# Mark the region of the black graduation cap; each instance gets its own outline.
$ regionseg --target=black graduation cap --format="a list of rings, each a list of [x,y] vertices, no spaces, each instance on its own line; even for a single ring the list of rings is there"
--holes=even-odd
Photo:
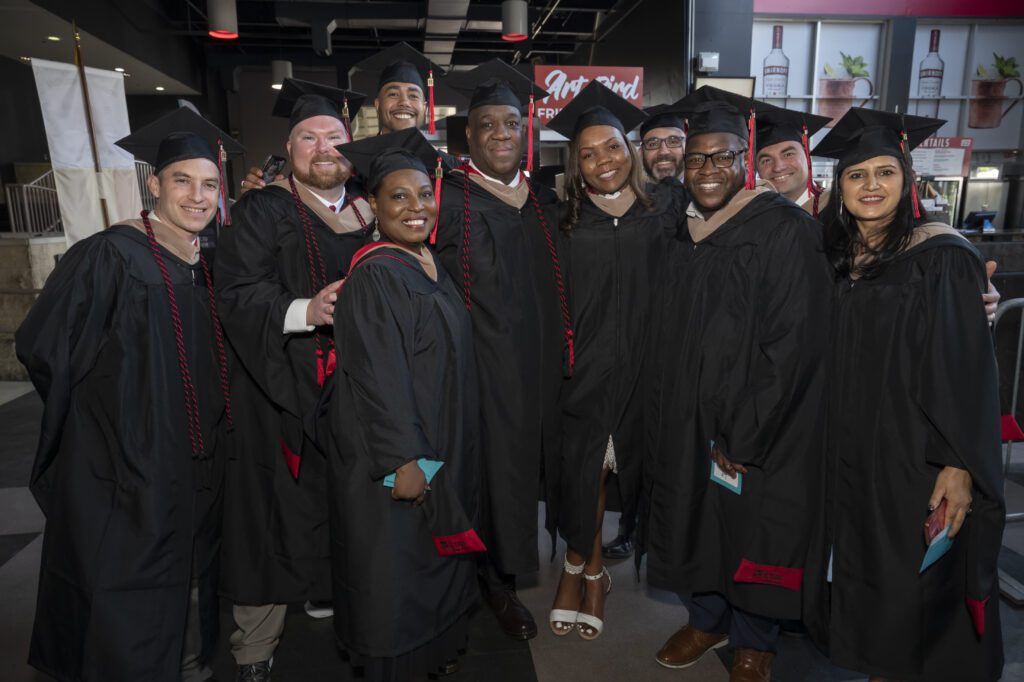
[[[782,108],[775,108],[758,114],[756,121],[757,127],[756,139],[758,151],[765,147],[788,141],[799,142],[806,145],[806,141],[820,130],[829,124],[830,118]]]
[[[641,125],[639,129],[641,139],[652,129],[664,127],[671,127],[685,130],[685,125],[682,116],[677,112],[672,110],[671,105],[662,104],[649,107],[643,110],[649,116]]]
[[[624,136],[647,119],[647,114],[618,95],[597,80],[593,80],[577,95],[548,123],[548,127],[569,139],[573,139],[585,128],[598,125],[609,125],[620,131]]]
[[[226,133],[187,107],[181,107],[114,143],[140,159],[154,166],[154,173],[158,172],[170,164],[178,161],[196,158],[205,158],[218,165],[220,148],[227,154],[241,154],[245,151],[244,147]]]
[[[377,93],[386,85],[394,82],[415,84],[427,92],[427,81],[432,71],[434,76],[439,77],[444,74],[444,69],[429,59],[422,53],[405,42],[400,42],[376,53],[372,56],[357,63],[350,70],[350,78],[353,87]]]
[[[359,110],[366,98],[364,94],[298,79],[288,78],[283,81],[282,88],[275,102],[272,114],[278,117],[289,118],[290,129],[302,121],[315,116],[322,115],[330,116],[342,121],[347,127],[351,119],[350,112]]]
[[[372,193],[386,175],[394,171],[413,167],[428,174],[434,173],[439,166],[442,170],[448,169],[442,154],[433,147],[430,142],[418,129],[410,128],[387,134],[374,136],[337,146],[338,152],[351,162],[357,171],[366,179],[366,189]]]
[[[910,152],[938,130],[946,121],[938,119],[893,113],[863,108],[852,107],[811,152],[816,156],[839,159],[837,173],[850,165],[879,155],[890,155],[900,157]]]
[[[453,73],[444,80],[447,86],[460,93],[470,97],[469,111],[484,105],[506,105],[521,109],[530,105],[531,95],[535,101],[548,97],[549,93],[538,86],[528,77],[502,60],[495,58],[469,71]]]
[[[434,187],[435,201],[440,205],[441,182],[445,171],[450,170],[443,156],[417,128],[409,128],[397,132],[368,137],[358,141],[336,146],[337,151],[352,163],[356,170],[365,178],[367,191],[374,193],[387,174],[404,169],[415,169],[434,176]],[[430,236],[430,244],[436,243],[436,221]]]
[[[852,107],[836,124],[812,152],[815,156],[839,159],[834,175],[838,178],[845,168],[874,157],[886,155],[902,158],[908,173],[913,169],[910,152],[945,124],[944,120]],[[915,218],[920,217],[916,185],[911,183]]]

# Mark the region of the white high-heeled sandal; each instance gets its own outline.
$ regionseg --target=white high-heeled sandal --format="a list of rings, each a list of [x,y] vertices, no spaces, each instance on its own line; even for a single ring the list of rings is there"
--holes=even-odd
[[[603,619],[597,617],[586,613],[578,612],[576,617],[577,625],[577,630],[581,638],[588,641],[594,640],[600,635],[603,630]],[[584,573],[585,580],[592,582],[601,580],[604,576],[608,576],[608,585],[605,591],[606,596],[611,591],[612,579],[606,567],[602,567],[602,572],[592,576]],[[584,626],[593,630],[593,634],[584,633]]]
[[[549,614],[549,624],[552,631],[556,636],[563,636],[569,634],[575,627],[578,615],[578,610],[556,609],[552,609]],[[569,563],[566,556],[563,565],[563,571],[570,575],[579,575],[583,573],[585,564],[575,565]]]

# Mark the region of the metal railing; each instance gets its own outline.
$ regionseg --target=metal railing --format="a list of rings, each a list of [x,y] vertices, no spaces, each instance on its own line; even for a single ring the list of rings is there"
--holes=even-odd
[[[10,184],[5,186],[6,200],[10,224],[13,232],[22,233],[62,232],[62,223],[53,171],[50,170],[29,184]]]
[[[1006,414],[1015,419],[1021,390],[1021,379],[1022,361],[1024,361],[1024,298],[1018,298],[1003,302],[999,305],[993,320],[993,338],[1001,327],[1000,323],[1007,314],[1013,310],[1019,311],[1018,320],[1018,326],[1015,351],[1013,358],[1014,368],[1012,375],[1012,385],[1008,410]],[[1014,442],[1012,438],[1004,443],[1004,475],[1009,474],[1010,470]],[[1019,522],[1024,521],[1024,512],[1008,513],[1006,517],[1007,522]]]

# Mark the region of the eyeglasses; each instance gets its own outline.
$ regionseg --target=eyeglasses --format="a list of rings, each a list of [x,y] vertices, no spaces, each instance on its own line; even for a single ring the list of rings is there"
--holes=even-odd
[[[737,156],[741,155],[747,151],[745,148],[741,150],[729,150],[717,152],[709,155],[702,153],[692,153],[684,155],[684,164],[687,169],[695,170],[703,168],[709,158],[710,158],[714,167],[721,168],[727,168],[732,166]]]
[[[673,135],[664,138],[652,137],[644,139],[641,144],[644,149],[650,151],[657,151],[663,144],[668,148],[679,148],[683,146],[684,141],[683,137]]]

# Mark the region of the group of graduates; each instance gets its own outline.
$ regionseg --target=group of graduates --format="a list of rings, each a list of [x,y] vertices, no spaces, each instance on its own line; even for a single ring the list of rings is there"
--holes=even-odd
[[[231,644],[239,681],[269,680],[289,604],[304,603],[313,616],[332,615],[339,648],[367,681],[421,680],[454,672],[467,644],[467,618],[482,596],[511,638],[536,637],[536,620],[516,596],[516,577],[538,571],[537,501],[546,501],[546,528],[569,546],[548,621],[553,636],[600,637],[611,579],[602,559],[601,531],[606,502],[638,522],[636,542],[650,585],[680,593],[690,619],[655,655],[660,665],[684,669],[726,643],[735,648],[730,680],[768,682],[781,624],[800,620],[836,664],[883,680],[997,680],[1003,665],[996,567],[1004,517],[996,369],[986,312],[987,272],[976,250],[952,228],[921,219],[909,152],[943,122],[854,108],[834,126],[812,153],[839,160],[830,194],[811,181],[808,138],[830,121],[706,87],[645,113],[594,81],[548,124],[569,140],[563,199],[520,169],[533,133],[531,102],[547,94],[498,59],[444,81],[468,98],[468,161],[435,150],[418,129],[432,114],[432,64],[404,44],[373,57],[380,135],[352,142],[349,116],[363,96],[296,80],[286,80],[274,112],[289,118],[288,175],[270,178],[253,168],[229,215],[221,169],[234,141],[198,116],[182,109],[118,143],[155,166],[148,183],[157,208],[77,243],[61,259],[19,332],[16,349],[46,405],[30,486],[47,518],[30,664],[60,680],[208,680],[220,595],[234,605]],[[953,547],[922,571],[935,514]],[[223,219],[213,267],[199,248],[198,235],[218,215]],[[626,138],[639,126],[639,149]]]

